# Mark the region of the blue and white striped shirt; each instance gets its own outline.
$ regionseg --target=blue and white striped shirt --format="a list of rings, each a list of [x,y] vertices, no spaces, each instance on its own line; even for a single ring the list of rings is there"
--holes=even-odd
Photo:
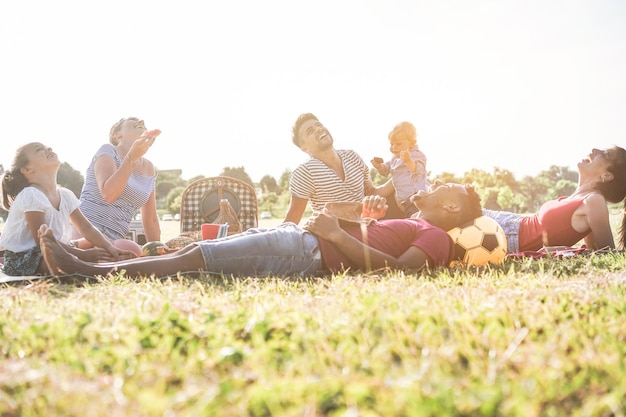
[[[150,195],[155,189],[156,175],[150,176],[142,175],[132,172],[122,193],[116,201],[109,203],[105,201],[98,187],[94,171],[95,162],[101,157],[106,156],[112,158],[119,169],[123,161],[114,146],[110,144],[104,144],[95,154],[87,170],[85,182],[81,194],[81,210],[85,216],[95,227],[104,232],[114,232],[119,239],[125,238],[129,230],[130,223],[137,210],[147,203]]]

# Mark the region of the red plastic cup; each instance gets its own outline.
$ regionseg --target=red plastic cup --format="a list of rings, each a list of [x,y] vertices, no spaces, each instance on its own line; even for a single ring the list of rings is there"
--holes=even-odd
[[[220,224],[215,224],[205,223],[201,225],[201,232],[202,240],[214,239],[217,238],[220,228]]]

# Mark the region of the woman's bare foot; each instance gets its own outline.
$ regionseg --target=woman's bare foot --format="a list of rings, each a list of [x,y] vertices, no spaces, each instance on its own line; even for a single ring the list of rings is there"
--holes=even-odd
[[[79,263],[80,261],[73,255],[69,253],[57,242],[52,230],[45,225],[42,225],[38,232],[41,251],[49,272],[52,275],[69,274],[78,272]]]

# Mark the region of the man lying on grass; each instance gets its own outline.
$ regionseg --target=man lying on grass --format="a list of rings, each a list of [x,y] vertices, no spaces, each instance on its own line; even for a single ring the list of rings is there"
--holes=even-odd
[[[309,219],[304,228],[288,222],[273,228],[263,229],[250,229],[245,232],[220,239],[197,242],[171,254],[137,258],[125,261],[106,263],[93,263],[83,262],[67,252],[56,241],[52,233],[43,226],[40,231],[40,246],[51,275],[76,274],[92,276],[102,276],[123,270],[128,277],[151,276],[164,277],[183,272],[199,272],[243,276],[318,276],[349,270],[369,271],[386,268],[395,269],[416,270],[427,267],[448,266],[453,257],[453,243],[446,231],[463,224],[482,215],[479,197],[472,187],[455,184],[438,184],[437,188],[419,192],[413,199],[420,212],[418,218],[394,219],[374,221],[367,226],[357,222],[342,222],[327,209]],[[381,218],[387,210],[386,200],[379,196],[366,196],[363,203],[361,218]]]

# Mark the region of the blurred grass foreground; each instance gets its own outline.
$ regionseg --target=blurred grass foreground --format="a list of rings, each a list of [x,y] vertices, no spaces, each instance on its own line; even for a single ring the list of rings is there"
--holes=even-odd
[[[415,273],[348,274],[301,280],[251,277],[246,279],[212,276],[130,280],[121,274],[87,282],[34,281],[1,286],[0,343],[0,416],[498,416],[622,416],[626,414],[626,277],[623,252],[561,259],[509,260],[499,267],[439,269]]]

